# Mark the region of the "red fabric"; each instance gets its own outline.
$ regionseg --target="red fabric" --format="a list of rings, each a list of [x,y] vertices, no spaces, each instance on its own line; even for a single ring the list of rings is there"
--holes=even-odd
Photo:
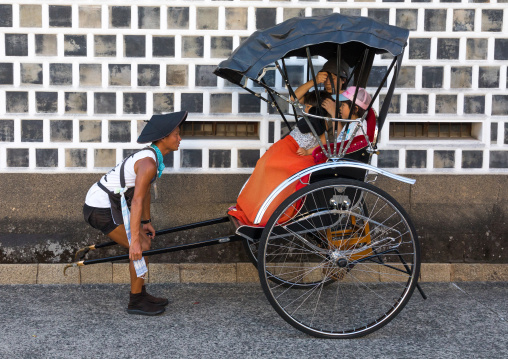
[[[295,140],[289,135],[273,144],[264,155],[259,160],[250,178],[239,196],[237,200],[236,210],[230,209],[228,214],[235,217],[245,224],[252,225],[255,218],[261,206],[272,191],[281,183],[292,175],[315,164],[312,156],[299,156],[296,152],[299,146]],[[284,189],[272,202],[265,213],[259,226],[265,226],[270,216],[275,210],[284,200],[298,189],[304,186],[299,180]],[[298,210],[294,208],[290,208],[286,214],[291,217]]]
[[[364,135],[363,134],[355,136],[352,140],[345,141],[344,145],[344,149],[350,141],[352,141],[350,146],[346,152],[347,154],[350,153],[355,152],[367,146],[368,146],[368,142]],[[366,118],[367,124],[367,134],[371,142],[374,138],[376,125],[376,116],[374,110],[370,109],[368,114]],[[323,154],[321,147],[317,147],[312,154],[315,164],[323,163],[327,161],[327,158],[325,154]],[[340,141],[337,145],[340,150],[341,143]],[[334,144],[330,144],[332,151],[334,148]]]

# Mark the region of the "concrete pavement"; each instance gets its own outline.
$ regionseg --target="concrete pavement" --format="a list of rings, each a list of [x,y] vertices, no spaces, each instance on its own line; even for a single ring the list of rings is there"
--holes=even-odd
[[[429,298],[425,302],[416,291],[404,310],[388,325],[363,338],[348,340],[330,340],[311,337],[293,328],[277,315],[264,296],[259,284],[153,284],[148,288],[155,294],[168,296],[171,302],[165,314],[158,317],[130,316],[125,311],[129,287],[123,284],[57,285],[0,285],[0,358],[126,358],[143,356],[147,358],[294,358],[413,358],[417,357],[438,358],[508,358],[508,282],[450,282],[446,283],[421,283]]]

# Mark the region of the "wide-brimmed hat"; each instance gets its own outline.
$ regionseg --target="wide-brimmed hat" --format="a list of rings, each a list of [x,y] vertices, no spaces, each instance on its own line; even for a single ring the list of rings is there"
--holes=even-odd
[[[148,121],[137,140],[138,143],[144,143],[153,142],[163,138],[168,135],[185,121],[187,117],[187,111],[182,111],[178,112],[158,115],[153,115],[149,121]]]
[[[371,97],[364,88],[358,88],[357,98],[356,96],[355,104],[365,110],[367,109],[371,101]],[[353,101],[356,89],[356,86],[349,86],[345,91],[340,94],[338,100],[341,101]]]
[[[328,72],[336,75],[340,77],[347,78],[349,77],[349,67],[347,63],[343,60],[341,60],[340,67],[340,74],[339,76],[339,71],[337,71],[337,59],[338,58],[334,57],[328,60],[323,66],[321,70],[318,71],[321,72]]]

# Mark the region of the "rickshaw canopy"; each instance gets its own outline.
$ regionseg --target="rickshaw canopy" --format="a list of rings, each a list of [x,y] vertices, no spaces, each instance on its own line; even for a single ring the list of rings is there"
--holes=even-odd
[[[257,78],[263,68],[282,58],[297,56],[305,57],[308,46],[312,56],[318,55],[327,59],[336,54],[336,46],[330,46],[331,44],[342,45],[342,58],[350,65],[356,63],[366,47],[372,50],[377,54],[389,53],[395,56],[402,54],[406,45],[409,34],[409,30],[379,22],[371,18],[355,16],[347,16],[336,13],[324,16],[310,17],[297,17],[289,19],[273,27],[255,32],[240,45],[227,60],[222,61],[215,70],[215,74],[235,84],[239,84],[244,76],[253,79]]]

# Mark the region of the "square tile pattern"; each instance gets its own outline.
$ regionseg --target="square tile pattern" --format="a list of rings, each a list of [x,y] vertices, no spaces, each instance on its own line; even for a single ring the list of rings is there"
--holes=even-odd
[[[0,7],[0,86],[0,171],[26,167],[64,171],[74,168],[102,168],[114,166],[118,150],[123,155],[137,147],[136,140],[145,120],[155,114],[186,110],[199,121],[267,121],[268,126],[260,126],[259,140],[238,142],[222,138],[192,139],[185,139],[178,153],[167,155],[165,161],[169,167],[184,171],[188,168],[233,169],[252,168],[267,147],[286,131],[275,109],[237,87],[213,75],[216,65],[229,56],[252,31],[265,29],[294,16],[319,16],[338,11],[345,15],[365,16],[411,30],[404,61],[389,110],[388,122],[422,122],[471,123],[473,138],[461,139],[452,138],[433,143],[420,139],[402,144],[388,138],[380,142],[381,153],[374,161],[379,167],[404,170],[440,171],[508,169],[508,100],[507,89],[508,31],[506,2],[444,0],[440,2],[460,2],[462,6],[442,7],[429,0],[413,0],[411,8],[398,6],[403,0],[364,1],[286,1],[280,3],[232,0],[228,2],[200,1],[145,5],[129,0],[122,2],[106,0],[99,3],[45,2],[24,3],[4,1]],[[390,61],[386,56],[377,56],[367,86],[373,90],[382,79]],[[288,74],[294,84],[305,82],[305,61],[288,60]],[[282,93],[287,93],[275,71],[269,71],[264,79],[271,86],[279,86]],[[379,97],[381,102],[388,90],[384,85]],[[288,110],[287,104],[278,102],[284,112]],[[208,145],[216,141],[221,145]]]

